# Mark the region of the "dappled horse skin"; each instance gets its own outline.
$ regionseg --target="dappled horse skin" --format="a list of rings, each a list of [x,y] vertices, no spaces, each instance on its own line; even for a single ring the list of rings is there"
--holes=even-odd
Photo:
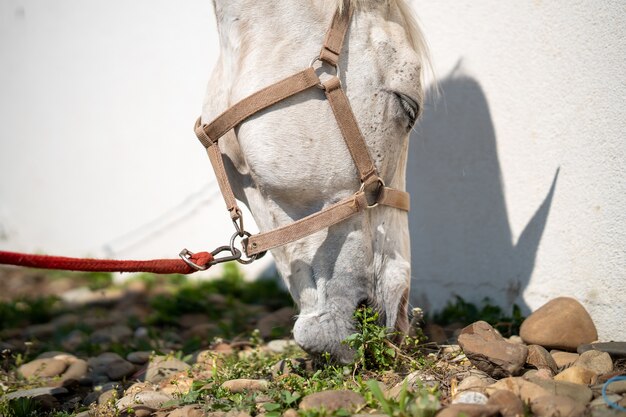
[[[267,5],[245,0],[232,2],[214,1],[222,51],[209,85],[202,115],[194,129],[209,155],[237,233],[232,238],[242,237],[243,252],[252,260],[271,249],[279,270],[300,310],[294,329],[295,341],[312,354],[329,352],[338,360],[349,361],[353,353],[341,342],[353,331],[352,312],[363,302],[378,310],[385,325],[404,331],[407,327],[407,304],[410,276],[408,221],[409,197],[404,191],[408,134],[419,114],[423,98],[420,68],[426,57],[423,39],[403,1],[337,2],[334,8],[326,6],[328,2],[284,0]],[[258,236],[247,233],[235,198],[248,205],[260,229]]]

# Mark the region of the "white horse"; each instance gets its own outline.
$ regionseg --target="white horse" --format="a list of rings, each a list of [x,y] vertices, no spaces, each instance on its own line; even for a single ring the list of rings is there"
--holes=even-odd
[[[340,78],[379,174],[387,185],[401,190],[405,189],[405,172],[409,133],[417,118],[423,102],[421,69],[426,60],[423,38],[404,0],[329,0],[214,0],[220,38],[221,54],[209,84],[201,120],[206,124],[234,103],[264,87],[307,67],[318,54],[326,31],[336,10],[353,6],[354,11],[339,62]],[[300,310],[293,332],[296,342],[309,353],[329,352],[340,361],[348,361],[353,354],[342,342],[354,329],[352,314],[358,305],[365,303],[379,310],[384,325],[404,331],[408,328],[407,303],[410,281],[410,248],[407,213],[390,207],[378,206],[322,231],[272,250],[278,269]],[[220,140],[219,144],[236,197],[249,207],[261,231],[271,230],[311,214],[354,193],[360,185],[355,166],[322,90],[313,88],[279,103],[247,120]]]

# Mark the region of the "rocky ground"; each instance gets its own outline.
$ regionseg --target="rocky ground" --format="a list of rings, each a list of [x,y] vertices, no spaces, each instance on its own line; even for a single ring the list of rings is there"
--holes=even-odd
[[[226,269],[224,278],[198,284],[179,276],[157,277],[149,274],[136,277],[121,285],[113,285],[109,275],[54,273],[8,269],[0,269],[0,415],[8,417],[35,416],[143,416],[166,417],[232,416],[303,417],[362,415],[421,416],[581,416],[606,417],[626,415],[626,372],[626,342],[598,343],[595,326],[582,305],[570,298],[554,299],[523,321],[517,310],[509,317],[490,305],[481,309],[460,299],[441,315],[428,318],[425,324],[417,315],[413,321],[413,335],[397,347],[389,342],[371,314],[364,309],[357,317],[360,331],[347,341],[357,352],[354,365],[338,365],[325,358],[311,359],[289,339],[295,311],[288,296],[272,280],[246,283],[235,267]]]

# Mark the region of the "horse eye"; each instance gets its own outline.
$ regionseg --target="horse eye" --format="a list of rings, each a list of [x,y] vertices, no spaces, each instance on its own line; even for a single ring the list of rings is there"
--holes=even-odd
[[[415,100],[408,96],[402,93],[395,92],[396,97],[398,98],[399,102],[409,121],[407,126],[407,130],[409,130],[413,127],[416,122],[417,118],[419,114],[419,106]]]

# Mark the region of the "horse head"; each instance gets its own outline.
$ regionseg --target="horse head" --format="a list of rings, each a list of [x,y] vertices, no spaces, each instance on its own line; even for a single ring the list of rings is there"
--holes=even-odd
[[[307,0],[213,0],[220,38],[221,54],[209,84],[201,120],[208,123],[231,105],[263,88],[305,68],[318,55],[328,27],[338,8],[353,10],[337,66],[337,74],[349,101],[368,150],[382,183],[399,190],[405,190],[405,172],[409,133],[420,112],[423,99],[421,71],[425,50],[421,35],[404,0]],[[327,352],[340,361],[349,361],[353,353],[341,342],[354,330],[353,311],[363,303],[379,311],[383,325],[403,331],[408,329],[407,304],[410,281],[410,247],[407,212],[380,204],[318,232],[271,250],[278,269],[300,310],[294,329],[294,338],[301,347],[312,354]],[[227,133],[219,142],[219,149],[224,158],[226,171],[235,196],[249,207],[261,232],[272,230],[308,216],[354,194],[361,186],[357,169],[322,89],[310,88],[253,115]],[[317,69],[318,73],[335,72],[326,65]]]

